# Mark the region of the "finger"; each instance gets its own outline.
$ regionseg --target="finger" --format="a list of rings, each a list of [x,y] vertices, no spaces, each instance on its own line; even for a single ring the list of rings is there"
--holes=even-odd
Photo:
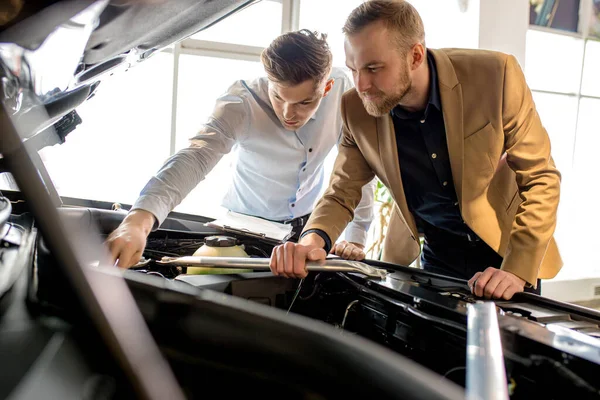
[[[341,249],[341,247],[339,243],[336,243],[331,250],[330,253],[335,255],[339,255],[338,253]]]
[[[273,248],[272,253],[270,259],[269,267],[271,271],[274,275],[277,275],[277,252],[278,246]]]
[[[284,249],[280,245],[277,250],[277,275],[280,276],[284,276],[284,261],[283,257]]]
[[[351,260],[361,260],[363,257],[364,259],[364,254],[360,248],[356,247],[354,247],[349,258]]]
[[[309,260],[314,261],[321,261],[326,259],[326,253],[324,249],[320,248],[315,248],[317,249],[313,249],[307,254],[306,258]]]
[[[356,260],[362,260],[366,258],[366,254],[364,250],[365,249],[358,248],[358,254],[356,258]]]
[[[115,242],[114,242],[109,243],[110,258],[110,262],[113,266],[117,260],[118,259],[121,252],[121,248],[120,243]]]
[[[124,247],[119,255],[119,260],[117,264],[117,267],[122,268],[129,268],[131,259],[134,254],[134,251],[127,246]]]
[[[504,292],[503,291],[502,298],[505,300],[511,300],[515,293],[519,291],[519,290],[518,286],[514,285],[509,285]]]
[[[341,240],[343,241],[337,243],[334,245],[333,254],[340,256],[344,250],[344,249],[348,244],[348,242],[344,240]]]
[[[499,299],[503,298],[503,295],[508,287],[510,286],[510,281],[506,279],[503,279],[498,285],[494,291],[491,297],[493,299]]]
[[[291,242],[285,243],[283,248],[284,252],[283,260],[284,264],[284,276],[288,278],[293,277],[294,261],[294,256],[295,244]]]
[[[142,251],[138,251],[136,252],[135,252],[131,259],[129,263],[129,267],[133,267],[137,264],[138,264],[141,258],[143,252]]]
[[[473,277],[468,281],[468,285],[471,289],[471,291],[473,291],[473,287],[475,282],[482,273],[483,272],[476,272]]]
[[[495,270],[496,269],[490,268],[488,268],[478,277],[473,287],[474,287],[474,294],[479,297],[483,297],[484,293],[484,289],[492,276]]]
[[[352,252],[354,248],[355,247],[351,245],[347,245],[349,246],[346,246],[341,256],[341,257],[345,259],[349,259],[351,256]]]
[[[131,250],[131,256],[126,261],[126,268],[130,268],[134,266],[134,265],[138,263],[140,258],[141,252],[133,250]]]
[[[495,272],[489,280],[484,289],[484,297],[489,299],[490,298],[491,298],[494,292],[498,286],[501,282],[506,281],[510,282],[504,274],[500,273],[500,271],[495,271]]]
[[[293,272],[293,276],[299,278],[303,278],[307,276],[306,266],[307,254],[306,249],[297,246],[296,252],[294,257]]]
[[[335,249],[336,247],[336,249],[334,254],[338,256],[343,257],[343,254],[348,245],[348,243],[344,242],[343,242],[336,244]]]

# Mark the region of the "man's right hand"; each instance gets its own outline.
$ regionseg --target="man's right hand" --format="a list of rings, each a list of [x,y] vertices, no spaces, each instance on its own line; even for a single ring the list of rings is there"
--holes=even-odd
[[[155,218],[153,214],[144,210],[137,209],[131,212],[126,216],[117,229],[114,230],[108,237],[105,242],[111,254],[111,263],[114,264],[118,259],[117,267],[124,268],[129,268],[138,263],[142,255],[146,245],[146,240],[155,222]]]
[[[326,259],[327,254],[323,248],[325,243],[323,239],[318,235],[314,233],[310,233],[304,237],[297,243],[287,242],[274,248],[271,257],[270,264],[270,268],[274,275],[281,275],[290,278],[304,278],[307,276],[306,265],[306,261],[318,261]]]

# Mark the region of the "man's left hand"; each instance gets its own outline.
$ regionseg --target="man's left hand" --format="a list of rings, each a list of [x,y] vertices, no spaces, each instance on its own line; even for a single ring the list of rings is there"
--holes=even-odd
[[[471,289],[472,293],[479,297],[484,297],[488,299],[499,299],[510,300],[516,292],[523,292],[526,281],[509,272],[498,269],[489,266],[484,272],[478,272],[469,280],[468,284]]]
[[[329,254],[334,254],[348,260],[363,260],[366,256],[363,250],[364,246],[360,244],[352,242],[348,242],[344,240],[334,245]]]

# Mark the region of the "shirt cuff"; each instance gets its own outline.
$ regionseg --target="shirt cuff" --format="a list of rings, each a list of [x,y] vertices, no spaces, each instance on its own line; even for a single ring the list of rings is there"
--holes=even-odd
[[[300,237],[300,239],[310,233],[315,233],[319,235],[323,239],[325,243],[324,250],[328,253],[330,252],[331,248],[331,240],[327,234],[323,231],[319,229],[310,229],[303,233]]]
[[[136,209],[141,209],[149,212],[153,214],[155,218],[155,222],[152,231],[157,230],[160,225],[164,222],[170,212],[169,207],[160,203],[156,198],[149,196],[140,196],[131,208],[130,212]]]
[[[367,233],[364,228],[357,224],[350,223],[345,230],[344,237],[347,242],[357,243],[365,246],[367,239]]]

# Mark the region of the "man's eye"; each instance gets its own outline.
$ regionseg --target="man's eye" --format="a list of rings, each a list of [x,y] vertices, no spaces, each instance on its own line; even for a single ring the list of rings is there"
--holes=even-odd
[[[372,67],[367,69],[371,72],[375,72],[379,70],[381,68],[379,67]]]

